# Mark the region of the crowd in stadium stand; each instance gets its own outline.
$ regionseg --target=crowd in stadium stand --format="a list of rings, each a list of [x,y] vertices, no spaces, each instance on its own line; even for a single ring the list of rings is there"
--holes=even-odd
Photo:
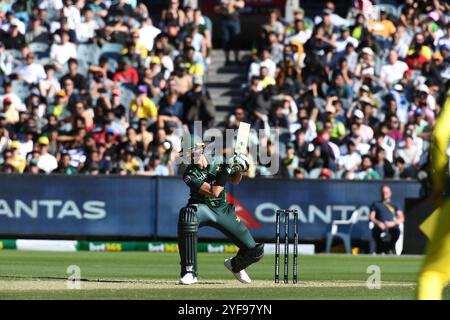
[[[18,1],[0,0],[0,169],[5,173],[115,174],[176,175],[180,173],[175,161],[182,144],[177,128],[193,129],[194,121],[202,121],[206,129],[216,125],[214,104],[205,85],[212,46],[211,21],[199,9],[181,5],[178,0],[171,0],[158,19],[153,21],[147,7],[139,1],[58,0]],[[320,15],[310,16],[301,7],[295,11],[292,19],[285,19],[278,10],[271,10],[254,41],[248,66],[248,83],[242,88],[243,100],[226,119],[223,128],[237,128],[240,121],[249,121],[254,129],[276,129],[280,134],[280,145],[273,143],[271,134],[254,142],[279,159],[281,166],[277,176],[296,178],[394,179],[415,179],[419,171],[426,168],[432,129],[446,96],[450,81],[450,5],[444,0],[397,1],[355,0],[345,16],[337,15],[333,2],[327,2]],[[267,164],[251,165],[248,176],[270,176]],[[227,54],[227,65],[233,64]]]
[[[0,93],[0,160],[2,172],[10,173],[14,172],[80,174],[110,174],[175,175],[177,169],[174,160],[181,138],[174,133],[178,127],[191,124],[195,120],[211,122],[214,110],[204,86],[206,63],[211,46],[211,35],[206,23],[211,23],[197,8],[183,7],[175,0],[161,12],[158,23],[154,24],[146,6],[138,1],[110,1],[58,0],[20,1],[0,1],[0,85],[2,89]]]
[[[450,4],[446,1],[399,1],[396,6],[378,1],[354,1],[345,18],[336,14],[334,2],[327,2],[320,15],[308,17],[303,9],[296,10],[292,21],[285,21],[277,10],[271,11],[253,46],[253,61],[249,68],[245,103],[236,112],[246,111],[256,128],[271,126],[283,130],[280,155],[282,167],[279,175],[298,178],[393,179],[414,179],[421,170],[426,170],[429,156],[428,152],[433,125],[446,97],[450,78]],[[256,174],[264,175],[264,166],[258,166]]]

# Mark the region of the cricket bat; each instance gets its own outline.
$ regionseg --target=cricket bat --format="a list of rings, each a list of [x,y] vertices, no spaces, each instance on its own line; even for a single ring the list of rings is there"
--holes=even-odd
[[[250,131],[250,124],[245,122],[240,122],[238,130],[237,138],[235,147],[234,152],[235,154],[246,153],[247,149]]]

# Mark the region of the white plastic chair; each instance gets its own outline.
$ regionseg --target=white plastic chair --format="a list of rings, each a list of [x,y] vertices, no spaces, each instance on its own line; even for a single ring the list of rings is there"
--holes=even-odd
[[[327,233],[326,242],[326,253],[331,253],[331,247],[334,237],[338,237],[343,241],[346,253],[347,254],[351,254],[351,235],[353,227],[358,221],[360,214],[360,209],[356,209],[351,215],[349,219],[345,220],[336,220],[332,221],[331,228],[331,232]]]

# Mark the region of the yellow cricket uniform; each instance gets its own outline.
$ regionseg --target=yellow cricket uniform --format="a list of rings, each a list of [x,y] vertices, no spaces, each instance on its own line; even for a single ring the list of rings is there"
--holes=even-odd
[[[15,156],[13,159],[13,165],[16,170],[21,173],[23,173],[25,169],[27,164],[26,160],[19,156]]]
[[[276,85],[276,82],[274,78],[269,76],[266,76],[265,78],[261,80],[259,84],[261,87],[263,89],[270,85]]]
[[[156,120],[158,114],[158,110],[156,106],[153,102],[153,101],[146,97],[142,99],[141,104],[138,104],[136,100],[132,101],[131,106],[130,106],[133,113],[135,113],[137,118],[139,119],[143,118],[148,119],[152,119]]]
[[[433,139],[431,147],[431,153],[433,186],[438,194],[445,194],[443,201],[439,209],[439,213],[433,232],[427,245],[426,254],[419,276],[418,283],[418,299],[423,300],[438,300],[442,299],[442,292],[447,283],[450,281],[450,188],[449,165],[449,157],[447,153],[450,139],[450,96],[448,95],[445,105],[436,123],[433,134]]]
[[[137,53],[144,59],[146,59],[148,56],[148,50],[144,46],[140,44],[136,44],[135,48]],[[125,56],[126,55],[128,54],[128,50],[127,48],[123,48],[121,53]]]
[[[185,65],[187,69],[189,74],[193,76],[198,76],[202,77],[204,76],[205,72],[204,68],[198,63],[190,63],[186,62]]]

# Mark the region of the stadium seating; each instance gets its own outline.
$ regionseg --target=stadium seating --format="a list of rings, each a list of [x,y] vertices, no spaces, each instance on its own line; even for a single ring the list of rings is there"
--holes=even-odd
[[[116,60],[118,62],[120,62],[122,55],[123,45],[118,43],[107,43],[102,45],[100,52],[100,57],[104,57]]]
[[[38,59],[46,57],[50,56],[49,55],[49,50],[50,48],[48,44],[39,42],[33,42],[29,44],[29,46],[30,50],[35,54]]]
[[[13,58],[18,59],[22,59],[22,54],[19,50],[11,49],[7,49],[9,50],[5,50],[5,54],[7,55],[11,55]]]
[[[100,50],[97,45],[91,44],[79,44],[77,48],[77,54],[78,60],[83,60],[88,64],[90,65],[97,64],[100,56]]]
[[[11,82],[13,92],[23,100],[25,100],[30,94],[30,89],[28,83],[22,80],[15,80]]]

